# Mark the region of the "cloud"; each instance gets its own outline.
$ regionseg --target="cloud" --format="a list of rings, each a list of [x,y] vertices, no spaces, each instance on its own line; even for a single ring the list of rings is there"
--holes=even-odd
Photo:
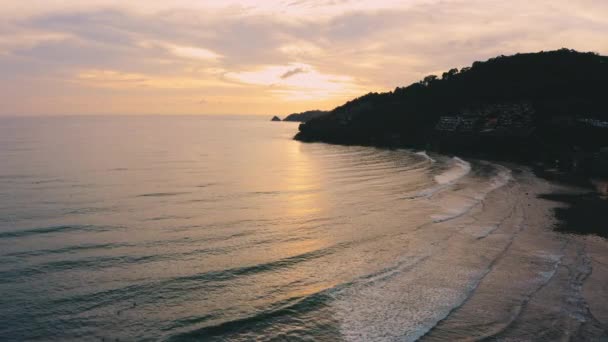
[[[297,59],[301,59],[318,58],[324,54],[324,50],[319,46],[311,42],[304,40],[287,43],[278,47],[278,51],[284,54],[290,58]]]
[[[156,0],[142,1],[92,0],[87,2],[72,0],[23,0],[0,3],[0,87],[9,89],[18,80],[24,90],[35,89],[38,93],[94,97],[108,91],[124,91],[137,98],[152,96],[159,101],[185,97],[193,106],[203,95],[205,99],[221,98],[223,103],[239,104],[245,112],[252,110],[267,112],[276,107],[302,109],[323,104],[327,109],[368,91],[382,91],[409,84],[428,74],[466,65],[501,54],[554,49],[564,47],[608,53],[608,2],[595,0],[568,1],[564,0],[514,0],[507,2],[495,0],[378,0],[373,2],[360,0],[287,0],[276,2],[248,0],[216,1],[177,0],[170,2]],[[16,102],[19,96],[10,96],[5,100]]]
[[[271,93],[278,94],[285,98],[309,99],[317,96],[325,98],[351,96],[359,95],[363,90],[356,83],[354,79],[348,76],[322,73],[309,65],[288,64],[290,65],[273,65],[261,67],[254,70],[226,74],[227,78],[235,80],[245,84],[259,85],[268,87]]]
[[[124,72],[113,70],[88,69],[78,72],[72,81],[94,87],[99,87],[119,89],[136,88],[176,89],[197,89],[206,88],[237,87],[238,85],[219,80],[205,78],[183,77],[170,77],[155,75],[148,75],[137,73]]]
[[[14,50],[31,48],[38,45],[48,42],[54,42],[63,41],[72,38],[69,34],[58,32],[49,32],[25,31],[23,32],[18,32],[18,36],[8,35],[0,36],[0,54],[7,54]]]
[[[221,56],[214,52],[207,49],[195,47],[187,46],[170,45],[171,52],[178,56],[183,57],[196,59],[207,60],[215,60],[220,58]]]
[[[184,58],[201,60],[208,61],[213,61],[221,58],[222,56],[208,49],[200,47],[194,46],[186,46],[173,44],[168,42],[152,41],[144,41],[139,43],[139,46],[146,48],[150,48],[159,47],[164,49],[175,56]]]
[[[296,68],[291,70],[289,70],[280,76],[281,79],[285,79],[301,73],[305,73],[308,72],[304,69],[300,67]]]

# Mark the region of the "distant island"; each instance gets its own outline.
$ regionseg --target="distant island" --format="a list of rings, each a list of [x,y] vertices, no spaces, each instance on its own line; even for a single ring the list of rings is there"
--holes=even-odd
[[[277,116],[273,116],[272,121],[276,121],[299,122],[306,122],[312,119],[320,117],[332,113],[329,111],[315,110],[312,110],[299,113],[292,113],[287,116],[282,120]]]
[[[556,164],[559,168],[603,176],[608,174],[608,57],[589,52],[583,53],[567,49],[553,51],[500,56],[484,62],[474,62],[471,67],[446,71],[441,76],[429,75],[419,82],[384,93],[370,93],[346,103],[323,115],[319,115],[300,125],[295,139],[302,141],[318,141],[330,143],[417,148],[445,153],[523,161],[539,161]]]

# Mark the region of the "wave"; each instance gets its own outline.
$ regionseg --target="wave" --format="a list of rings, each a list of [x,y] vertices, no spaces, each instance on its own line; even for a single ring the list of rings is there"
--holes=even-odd
[[[34,175],[16,174],[3,174],[5,175],[0,175],[0,181],[7,180],[24,179],[28,179],[35,178],[38,176]]]
[[[32,257],[55,254],[66,254],[78,252],[82,251],[97,250],[105,250],[123,247],[132,247],[136,245],[125,243],[107,243],[105,244],[92,244],[76,245],[55,249],[48,249],[32,250],[17,252],[13,252],[8,254],[4,254],[4,256],[9,257]]]
[[[0,283],[12,283],[26,277],[30,277],[42,274],[48,275],[53,272],[74,271],[83,269],[98,270],[119,266],[124,267],[130,264],[142,265],[146,263],[162,261],[179,260],[189,257],[201,255],[214,255],[225,254],[244,247],[240,245],[233,245],[235,246],[202,248],[189,251],[164,254],[100,256],[70,260],[52,261],[34,265],[30,267],[0,271]],[[328,247],[266,263],[243,267],[209,272],[166,280],[172,283],[178,283],[182,281],[193,281],[202,284],[225,281],[241,276],[245,276],[262,272],[269,272],[293,266],[299,263],[315,259],[332,253],[337,249],[345,247],[345,243]],[[131,247],[135,245],[123,244],[104,244],[106,245],[75,246],[54,250],[41,250],[25,253],[14,253],[4,256],[17,257],[28,257],[49,254],[59,254],[85,250],[104,249],[111,249],[121,247]],[[276,240],[269,239],[255,242],[256,245],[277,242]],[[283,240],[282,242],[298,239],[293,237]]]
[[[165,293],[175,294],[177,286],[183,291],[193,291],[207,288],[211,285],[229,281],[241,277],[245,277],[261,273],[277,271],[295,266],[300,263],[317,259],[336,252],[337,250],[349,247],[351,243],[338,244],[289,257],[264,263],[234,268],[211,271],[195,274],[169,278],[158,282],[137,284],[91,293],[68,297],[54,301],[54,305],[82,303],[86,310],[109,305],[114,305],[118,302],[146,296],[151,293],[161,296]],[[107,262],[116,262],[118,258],[128,262],[138,263],[147,260],[156,260],[164,257],[153,255],[127,259],[119,257],[113,259],[107,258]],[[75,266],[81,266],[85,264],[75,265],[71,263],[56,263],[51,266],[59,266],[65,269],[70,269]],[[34,273],[40,273],[40,269],[30,269]],[[90,262],[95,261],[91,258]]]
[[[191,193],[189,192],[161,192],[157,193],[147,193],[136,196],[138,197],[164,197],[181,195]]]
[[[447,170],[443,173],[434,177],[435,181],[439,184],[443,185],[452,184],[465,176],[471,171],[471,164],[457,157],[452,157],[452,166]]]
[[[23,278],[32,277],[38,275],[47,275],[53,272],[69,271],[73,271],[81,269],[93,270],[97,270],[114,266],[118,264],[140,264],[146,262],[162,259],[162,256],[154,255],[147,255],[145,256],[127,256],[97,257],[83,258],[75,260],[65,260],[48,262],[43,264],[25,268],[22,267],[5,271],[0,271],[0,284],[19,282]]]
[[[118,227],[103,226],[87,225],[62,225],[58,226],[43,227],[23,230],[14,231],[10,231],[0,232],[0,239],[15,238],[44,234],[61,233],[79,231],[105,231],[112,230]]]
[[[85,215],[98,213],[109,212],[115,211],[118,208],[114,207],[108,207],[110,206],[106,207],[83,207],[79,208],[69,209],[65,211],[65,215]]]
[[[429,156],[426,151],[422,151],[418,152],[415,152],[416,155],[419,155],[423,157],[432,163],[436,163],[436,160]]]
[[[232,335],[246,334],[251,329],[259,329],[264,326],[269,326],[275,324],[277,318],[288,317],[298,320],[297,316],[326,307],[328,303],[333,302],[346,291],[357,286],[367,286],[385,281],[398,274],[414,267],[421,262],[427,260],[429,256],[405,258],[395,265],[351,281],[340,283],[305,296],[292,297],[275,303],[266,309],[258,311],[246,316],[213,324],[183,332],[177,333],[169,337],[169,341],[186,341],[206,339],[211,339],[218,337],[230,339]],[[205,322],[218,317],[201,316],[203,317],[185,320],[187,324],[179,324],[179,327]]]
[[[512,180],[513,180],[512,173],[511,169],[508,168],[498,164],[493,164],[499,171],[497,175],[493,178],[491,183],[492,185],[492,190],[494,190],[501,187],[505,185]]]
[[[338,303],[344,318],[342,332],[346,339],[358,340],[375,339],[415,340],[423,336],[438,323],[468,300],[483,279],[494,267],[511,245],[512,239],[486,268],[467,276],[468,284],[459,292],[449,288],[419,289],[427,295],[419,294],[436,306],[433,312],[427,311],[422,303],[420,308],[401,309],[395,304],[402,295],[405,302],[416,301],[403,293],[405,289],[397,283],[403,283],[400,277],[408,277],[403,272],[410,268],[388,269],[381,274],[372,276],[380,283],[371,285],[368,289],[359,287]],[[445,206],[446,214],[439,216],[432,216],[434,224],[462,217],[484,202],[486,196],[495,190],[504,186],[512,179],[511,170],[503,166],[487,163],[492,169],[491,177],[473,178],[463,183],[469,185],[443,194],[437,201],[440,207]],[[444,178],[438,180],[439,185],[431,189],[436,192],[449,187],[471,172],[471,164],[458,158],[453,158],[451,168],[443,174]],[[380,323],[377,318],[370,318],[369,316],[387,316],[385,323]],[[373,312],[373,307],[378,307],[381,312]],[[403,314],[392,310],[407,310]],[[373,330],[368,328],[371,323],[376,326]],[[485,237],[496,229],[484,233]],[[394,298],[391,302],[383,298]],[[509,213],[506,218],[511,217],[513,213]],[[517,227],[522,230],[521,222]],[[361,313],[360,317],[354,316]],[[390,280],[394,277],[399,279]],[[408,290],[415,292],[412,288]],[[444,300],[451,297],[449,301]]]
[[[265,263],[217,271],[212,271],[204,273],[172,279],[171,282],[175,281],[179,282],[186,281],[220,281],[229,280],[241,276],[245,276],[259,273],[272,271],[293,266],[302,262],[313,260],[334,253],[336,250],[348,247],[352,243],[346,243],[346,242],[289,257]]]
[[[326,307],[328,302],[333,302],[340,293],[356,285],[367,285],[386,280],[398,273],[411,268],[429,257],[428,256],[403,259],[396,265],[351,281],[338,284],[315,292],[305,296],[296,296],[274,303],[267,308],[238,318],[217,322],[204,327],[195,328],[188,331],[175,333],[167,340],[174,341],[196,341],[218,337],[225,339],[231,339],[252,329],[258,329],[276,324],[276,319],[286,317],[298,320],[297,316]],[[177,325],[173,322],[172,326],[178,328],[186,327],[202,323],[219,317],[205,315],[200,317],[196,317],[177,321]],[[345,246],[332,246],[332,248]]]
[[[17,257],[22,258],[33,257],[56,254],[67,254],[76,253],[81,251],[98,250],[109,250],[119,248],[155,248],[159,246],[165,246],[169,244],[177,245],[183,243],[193,243],[200,244],[227,241],[233,239],[252,235],[256,231],[250,230],[232,234],[199,238],[195,239],[186,239],[180,238],[176,239],[154,240],[144,243],[139,244],[129,243],[84,244],[80,245],[73,245],[55,249],[38,249],[2,254],[6,257]],[[163,255],[167,257],[183,257],[198,254],[215,254],[219,251],[228,249],[227,247],[217,248],[209,248],[197,249],[193,251],[168,254]],[[182,227],[182,230],[197,228],[201,226],[194,225]],[[179,231],[179,229],[175,229],[172,231]]]
[[[453,275],[462,288],[454,288],[443,286],[427,286],[428,279],[420,271],[415,274],[407,271],[428,259],[433,259],[437,256],[436,251],[429,251],[426,259],[418,260],[409,267],[396,270],[389,270],[386,277],[378,277],[379,283],[368,287],[357,288],[347,293],[345,297],[338,303],[338,311],[342,316],[342,334],[348,340],[387,340],[414,341],[424,336],[439,323],[469,300],[486,276],[493,271],[496,265],[504,256],[510,248],[517,233],[524,228],[523,219],[515,225],[518,229],[508,240],[497,254],[485,265],[478,269],[471,269],[467,267],[455,268]],[[431,262],[426,268],[433,267]],[[440,252],[442,247],[436,246]],[[479,260],[485,260],[485,255]]]
[[[195,187],[200,188],[204,188],[214,186],[220,184],[216,182],[207,182],[209,183],[200,184]]]
[[[451,208],[447,210],[447,213],[436,215],[431,216],[433,223],[441,223],[462,217],[468,213],[477,206],[479,205],[481,201],[476,201],[471,204],[458,208]]]
[[[414,199],[424,197],[430,197],[439,192],[446,189],[469,174],[471,170],[471,164],[457,157],[453,157],[450,161],[450,167],[441,174],[434,176],[435,186],[418,191],[415,195],[405,197],[408,199]]]
[[[318,309],[331,299],[328,295],[335,288],[330,288],[302,297],[293,297],[274,304],[270,308],[252,313],[251,315],[221,322],[207,326],[180,333],[174,334],[167,339],[169,341],[198,341],[210,339],[221,336],[225,339],[225,335],[238,335],[252,328],[259,329],[273,324],[276,318],[309,312]],[[203,316],[201,319],[194,319],[191,321],[195,323],[207,321],[210,317]]]
[[[484,201],[488,194],[508,184],[512,179],[511,170],[503,166],[496,164],[489,164],[494,167],[497,172],[489,181],[489,186],[469,197],[463,197],[457,207],[451,207],[447,208],[447,212],[443,214],[435,215],[432,217],[435,223],[443,222],[458,218],[466,214]]]

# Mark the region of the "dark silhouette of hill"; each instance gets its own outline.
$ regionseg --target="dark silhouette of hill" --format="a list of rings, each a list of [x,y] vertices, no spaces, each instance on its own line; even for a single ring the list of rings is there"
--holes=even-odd
[[[501,56],[461,69],[452,69],[439,76],[427,76],[422,81],[384,93],[370,93],[339,106],[326,115],[315,118],[301,125],[295,138],[302,141],[321,141],[330,143],[422,148],[443,152],[487,156],[497,159],[538,160],[550,160],[562,165],[597,169],[591,160],[596,158],[601,147],[608,146],[608,57],[565,49],[554,51]]]
[[[309,110],[311,111],[307,111],[299,113],[294,113],[289,115],[283,119],[283,121],[304,122],[306,122],[314,118],[316,118],[325,115],[329,113],[328,111],[316,110]]]
[[[271,120],[272,121],[280,122],[282,120],[277,116],[273,116]]]

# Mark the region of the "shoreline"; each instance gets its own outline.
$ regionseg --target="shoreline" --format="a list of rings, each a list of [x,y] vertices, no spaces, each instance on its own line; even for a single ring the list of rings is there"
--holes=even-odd
[[[514,171],[528,168],[536,177],[548,181],[557,186],[563,186],[571,189],[553,194],[544,194],[547,199],[566,204],[568,208],[557,208],[552,212],[558,222],[553,228],[558,232],[580,234],[584,235],[590,234],[608,238],[608,229],[602,229],[602,223],[608,224],[608,180],[598,180],[590,175],[574,172],[567,172],[549,168],[548,164],[539,161],[498,159],[482,154],[465,152],[456,154],[451,152],[446,153],[414,147],[402,146],[347,144],[328,142],[317,140],[310,141],[298,139],[297,133],[294,139],[302,143],[320,143],[333,145],[356,146],[373,147],[381,149],[405,149],[417,153],[436,153],[451,157],[471,158],[477,160],[508,165]]]
[[[441,152],[405,146],[396,146],[348,144],[319,141],[298,140],[297,135],[293,139],[303,143],[320,143],[334,145],[372,147],[382,149],[405,149],[417,153],[436,153],[451,157],[471,158],[476,160],[502,164],[506,165],[515,172],[520,171],[527,168],[536,177],[547,181],[557,186],[565,187],[569,190],[544,195],[546,199],[568,205],[564,208],[555,208],[552,213],[558,221],[552,229],[558,232],[580,234],[585,235],[589,234],[599,236],[603,238],[608,238],[608,228],[603,228],[602,223],[608,224],[608,179],[598,179],[581,173],[567,172],[552,169],[545,163],[534,161],[495,159],[482,154],[462,152],[458,154]]]
[[[558,221],[554,228],[557,232],[574,234],[589,235],[596,235],[604,238],[608,238],[608,229],[605,224],[608,224],[608,199],[606,195],[607,188],[606,181],[574,174],[556,172],[551,170],[535,168],[534,172],[537,177],[544,179],[556,185],[566,187],[562,190],[548,194],[542,194],[542,198],[567,205],[564,207],[554,208],[553,213]]]
[[[565,209],[566,203],[548,197],[564,193],[580,197],[580,188],[555,183],[537,176],[530,167],[502,163],[512,170],[513,177],[510,184],[489,195],[483,211],[475,215],[475,224],[479,224],[477,219],[507,202],[512,203],[516,209],[504,223],[504,227],[484,239],[498,240],[511,230],[511,240],[502,254],[496,259],[468,297],[422,337],[420,341],[438,341],[455,336],[459,338],[513,340],[555,340],[568,336],[574,340],[596,340],[608,337],[608,309],[605,305],[605,300],[608,296],[608,257],[605,252],[607,245],[606,239],[596,236],[555,230],[562,220],[554,212]],[[581,222],[570,219],[569,223],[580,227]],[[475,325],[464,324],[476,316]],[[487,312],[489,305],[493,308]]]

